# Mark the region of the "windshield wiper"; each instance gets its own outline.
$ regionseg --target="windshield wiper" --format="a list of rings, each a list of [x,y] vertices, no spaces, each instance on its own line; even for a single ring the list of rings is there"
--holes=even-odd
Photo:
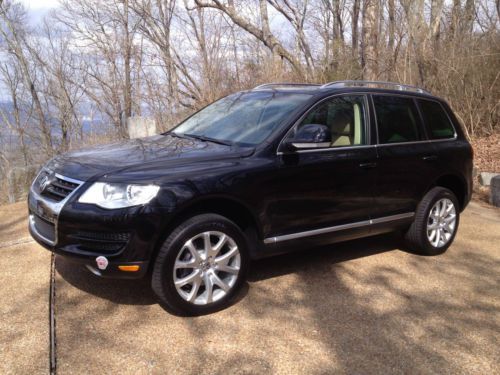
[[[162,133],[162,135],[169,135],[177,138],[186,139],[187,137],[185,135],[176,133],[172,131],[167,131],[169,132]]]
[[[233,144],[232,142],[209,137],[203,135],[191,134],[183,134],[184,136],[194,138],[199,140],[206,141],[210,142],[224,145],[228,146],[232,146]]]

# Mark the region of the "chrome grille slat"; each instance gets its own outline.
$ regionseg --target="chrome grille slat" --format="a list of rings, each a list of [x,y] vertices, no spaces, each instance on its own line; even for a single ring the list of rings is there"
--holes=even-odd
[[[48,191],[50,194],[55,195],[61,197],[61,199],[63,199],[67,196],[66,192],[61,192],[62,189],[59,189],[53,186],[49,186],[46,191]],[[45,194],[44,194],[42,195],[47,195]]]
[[[69,192],[73,191],[76,187],[75,184],[71,184],[69,185],[64,182],[60,179],[56,179],[56,180],[52,182],[52,185],[60,189],[61,189],[65,190]]]
[[[63,200],[73,192],[77,188],[81,185],[74,180],[45,170],[39,174],[35,186],[38,190],[40,195],[50,200],[55,202],[59,202]]]

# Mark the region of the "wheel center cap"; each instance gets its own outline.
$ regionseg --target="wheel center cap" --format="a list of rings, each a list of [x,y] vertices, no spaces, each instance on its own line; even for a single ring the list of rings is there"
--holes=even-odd
[[[200,268],[202,271],[206,271],[211,268],[211,265],[209,261],[204,261],[200,264]]]

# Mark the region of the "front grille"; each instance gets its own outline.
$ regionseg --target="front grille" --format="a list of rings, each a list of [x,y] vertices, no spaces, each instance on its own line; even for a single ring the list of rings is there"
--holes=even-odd
[[[66,198],[70,194],[77,188],[80,184],[74,181],[59,175],[57,175],[50,171],[44,170],[39,175],[35,183],[35,187],[41,195],[51,200],[52,201],[59,202]]]
[[[130,233],[124,232],[111,233],[107,232],[78,231],[68,236],[71,238],[78,241],[78,248],[85,251],[99,254],[103,253],[108,254],[116,253],[125,247],[130,238]]]
[[[55,225],[43,219],[36,215],[33,215],[34,225],[36,229],[37,232],[46,239],[47,239],[53,242],[55,241]]]
[[[83,242],[78,245],[78,249],[88,252],[97,254],[114,254],[120,251],[124,246],[124,244],[114,243],[108,243],[100,242],[102,243],[87,242]]]
[[[127,242],[130,237],[130,233],[122,232],[124,233],[119,233],[97,232],[83,231],[79,231],[71,235],[72,238],[76,238],[86,240],[94,241],[117,242]]]

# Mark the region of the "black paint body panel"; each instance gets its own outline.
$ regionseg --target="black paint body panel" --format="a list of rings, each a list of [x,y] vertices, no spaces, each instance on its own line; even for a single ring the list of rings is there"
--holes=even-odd
[[[55,252],[87,265],[95,265],[95,259],[100,253],[85,250],[74,236],[77,231],[117,233],[128,233],[129,237],[121,250],[105,254],[113,264],[152,264],[155,253],[174,225],[192,207],[213,201],[240,208],[243,216],[248,216],[255,231],[249,237],[252,258],[257,258],[322,244],[361,237],[408,226],[410,219],[360,227],[276,243],[264,240],[277,236],[369,220],[414,211],[423,195],[443,176],[453,176],[463,183],[464,196],[460,198],[463,209],[470,199],[472,184],[472,157],[471,148],[447,104],[429,95],[397,91],[359,88],[318,90],[307,104],[290,117],[289,121],[271,135],[267,141],[254,148],[221,145],[205,141],[162,135],[79,151],[59,156],[48,163],[47,167],[62,175],[85,182],[63,207],[58,218],[57,233],[57,245],[51,246],[36,238],[39,243]],[[280,143],[287,132],[302,115],[317,102],[332,95],[359,93],[369,96],[375,92],[436,99],[445,107],[453,121],[457,139],[396,145],[377,145],[373,108],[369,108],[367,146],[321,150],[301,153],[281,150]],[[79,203],[78,198],[94,181],[147,184],[155,184],[161,187],[157,197],[145,206],[108,210],[92,205]],[[436,156],[429,161],[422,159],[428,156]],[[375,166],[366,169],[362,165]]]

